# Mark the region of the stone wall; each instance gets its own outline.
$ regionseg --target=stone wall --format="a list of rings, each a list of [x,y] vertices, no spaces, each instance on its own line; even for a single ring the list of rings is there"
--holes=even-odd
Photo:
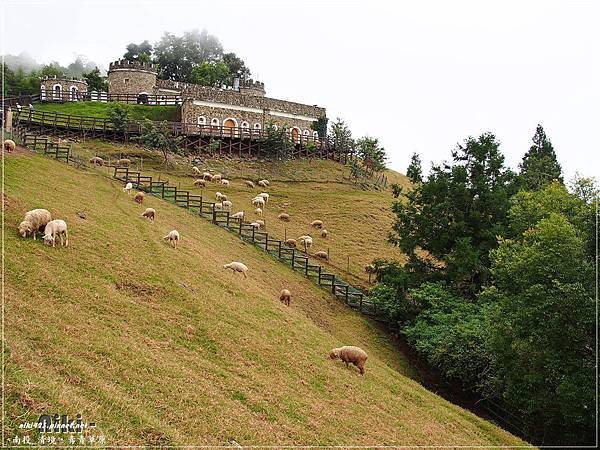
[[[116,69],[108,73],[108,90],[109,94],[124,94],[137,95],[141,93],[154,94],[157,76],[157,74],[147,71],[143,71],[123,69]]]
[[[60,78],[56,77],[50,78],[43,78],[40,85],[40,96],[42,101],[46,100],[67,101],[75,101],[80,99],[82,95],[87,93],[87,84],[85,81],[69,78]],[[60,85],[60,92],[55,88]],[[75,88],[74,92],[71,90]]]

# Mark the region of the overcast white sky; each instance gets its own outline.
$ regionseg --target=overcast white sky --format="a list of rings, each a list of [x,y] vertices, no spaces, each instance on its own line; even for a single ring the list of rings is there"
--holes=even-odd
[[[509,165],[516,168],[532,137],[537,123],[541,123],[552,141],[568,179],[576,170],[591,176],[600,177],[600,1],[503,0],[443,1],[226,1],[41,1],[33,2],[0,0],[3,4],[2,53],[17,54],[25,50],[42,63],[54,60],[67,65],[78,53],[105,65],[121,56],[128,42],[157,41],[165,30],[178,34],[185,30],[205,28],[220,39],[226,50],[240,54],[257,78],[266,83],[267,95],[326,107],[329,118],[342,117],[349,123],[355,136],[366,134],[379,137],[389,154],[391,168],[404,172],[413,150],[421,154],[427,171],[431,162],[450,158],[450,150],[467,136],[490,131],[498,136]]]

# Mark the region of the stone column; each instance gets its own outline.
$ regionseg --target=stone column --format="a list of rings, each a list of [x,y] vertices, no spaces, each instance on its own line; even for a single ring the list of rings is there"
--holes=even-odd
[[[7,132],[11,132],[12,130],[12,124],[13,114],[11,108],[9,107],[6,114],[5,121],[5,131]]]

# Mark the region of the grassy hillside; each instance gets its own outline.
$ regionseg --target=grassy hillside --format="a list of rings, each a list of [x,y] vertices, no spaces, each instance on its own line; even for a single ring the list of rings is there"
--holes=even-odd
[[[90,117],[104,118],[108,117],[108,108],[111,103],[93,102],[72,102],[58,103],[47,102],[43,103],[35,103],[36,110]],[[177,106],[147,106],[145,105],[129,104],[130,116],[133,119],[140,120],[146,118],[156,121],[162,120],[175,121],[179,121],[179,110]]]
[[[386,335],[370,322],[340,304],[328,294],[261,251],[184,210],[152,197],[141,207],[116,184],[97,171],[84,172],[41,156],[11,155],[5,162],[6,251],[5,288],[7,437],[12,438],[19,422],[35,420],[41,413],[82,414],[85,420],[95,421],[110,445],[143,444],[228,444],[233,440],[241,444],[362,444],[513,445],[523,443],[497,427],[440,398],[405,376],[408,368]],[[70,247],[53,249],[31,239],[20,239],[15,230],[25,211],[43,206],[70,224]],[[365,377],[325,357],[331,348],[343,344],[358,344],[370,354]],[[248,280],[222,269],[222,264],[238,258],[250,267]],[[176,227],[183,237],[177,251],[162,242],[161,237]],[[290,288],[294,296],[289,309],[276,299],[282,287]],[[141,219],[140,212],[148,205],[158,210],[155,223]]]
[[[190,161],[176,158],[174,167],[166,171],[159,155],[137,147],[118,146],[96,141],[89,141],[75,146],[75,151],[88,157],[97,154],[114,157],[129,156],[134,160],[133,168],[137,169],[141,166],[143,173],[159,176],[184,189],[199,193],[212,200],[217,191],[227,194],[235,211],[243,210],[248,213],[247,219],[257,218],[250,201],[263,188],[249,189],[242,181],[246,179],[257,180],[265,177],[272,181],[267,191],[270,195],[270,201],[263,212],[268,232],[280,238],[295,238],[309,232],[314,238],[315,244],[310,251],[329,250],[330,262],[325,264],[357,285],[367,286],[368,277],[363,268],[375,258],[382,257],[403,260],[404,256],[398,249],[388,244],[386,240],[393,221],[390,205],[393,199],[390,191],[373,189],[361,190],[350,181],[348,168],[336,162],[310,159],[285,162],[272,162],[252,160],[211,159],[199,165],[202,170],[222,173],[233,182],[228,189],[211,182],[204,190],[194,187]],[[321,219],[329,233],[327,239],[322,239],[318,231],[310,228],[309,223],[315,219]],[[388,171],[388,177],[403,186],[409,185],[406,177],[396,172]],[[278,221],[277,216],[282,212],[290,213],[291,219],[288,223]]]

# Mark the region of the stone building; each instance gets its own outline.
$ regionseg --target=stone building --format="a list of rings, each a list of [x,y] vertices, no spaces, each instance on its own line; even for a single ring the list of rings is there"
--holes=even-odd
[[[240,128],[236,132],[244,133],[263,129],[270,120],[277,126],[288,129],[293,139],[297,140],[302,136],[317,136],[310,126],[313,122],[326,115],[326,109],[313,105],[308,105],[267,97],[264,84],[258,81],[236,79],[233,87],[218,88],[158,79],[157,67],[152,64],[133,61],[121,60],[110,63],[108,72],[109,96],[118,95],[126,95],[136,99],[138,103],[167,104],[181,104],[181,121],[189,125],[194,125],[231,128]]]
[[[73,78],[59,77],[47,77],[42,79],[40,87],[40,101],[77,101],[83,99],[86,95],[88,89],[87,82]]]

